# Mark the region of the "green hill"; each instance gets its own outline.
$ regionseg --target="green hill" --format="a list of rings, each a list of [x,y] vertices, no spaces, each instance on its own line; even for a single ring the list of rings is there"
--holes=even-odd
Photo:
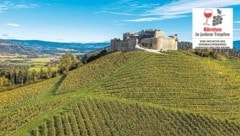
[[[174,52],[167,54],[152,54],[141,52],[120,53],[118,52],[105,57],[75,71],[70,73],[60,86],[59,91],[61,92],[69,90],[77,90],[77,88],[86,87],[86,80],[89,86],[93,86],[98,85],[94,88],[89,89],[94,90],[96,93],[134,100],[154,103],[163,106],[208,115],[212,115],[214,112],[214,116],[231,120],[235,120],[240,116],[238,107],[240,103],[240,75],[240,63],[239,59],[233,60],[220,61],[212,59],[199,57],[185,52]],[[117,61],[120,65],[114,65]],[[104,60],[105,63],[100,62]]]
[[[169,110],[161,109],[154,107],[147,106],[135,103],[130,104],[126,102],[111,101],[105,100],[84,100],[73,105],[66,111],[58,115],[53,117],[49,120],[43,123],[43,125],[37,128],[30,133],[33,135],[77,135],[75,136],[84,135],[134,135],[138,136],[155,135],[212,135],[236,135],[240,133],[240,127],[234,123],[231,123],[227,121],[221,121],[192,114],[187,114],[183,112],[174,112]]]
[[[0,100],[5,100],[0,105],[0,135],[77,135],[179,135],[238,135],[240,132],[240,114],[239,110],[240,102],[240,59],[224,60],[221,61],[208,58],[199,57],[187,52],[171,52],[163,54],[155,54],[138,51],[133,52],[114,52],[100,58],[75,70],[71,71],[65,76],[52,79],[19,88],[14,91],[2,92],[0,96]],[[23,90],[30,90],[34,93],[30,93]]]

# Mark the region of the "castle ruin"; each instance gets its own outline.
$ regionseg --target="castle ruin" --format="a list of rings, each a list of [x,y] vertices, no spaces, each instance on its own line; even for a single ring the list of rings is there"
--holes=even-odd
[[[130,32],[124,33],[123,36],[123,40],[119,39],[116,38],[111,40],[111,44],[110,49],[113,51],[129,51],[136,50],[136,46],[140,46],[140,47],[148,49],[152,49],[158,51],[177,50],[177,35],[175,34],[174,36],[164,37],[164,32],[159,30],[143,30],[141,31],[136,33]]]

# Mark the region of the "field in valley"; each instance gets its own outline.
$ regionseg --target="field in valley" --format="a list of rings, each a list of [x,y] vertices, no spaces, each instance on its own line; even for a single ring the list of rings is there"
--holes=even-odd
[[[138,51],[133,52],[117,52],[111,53],[98,59],[69,72],[68,74],[33,84],[28,85],[5,92],[0,92],[0,135],[32,135],[36,136],[47,135],[73,135],[77,136],[82,135],[145,135],[197,135],[201,136],[210,135],[240,135],[240,112],[238,107],[240,106],[240,59],[224,60],[219,60],[208,58],[204,58],[185,52],[169,52],[162,54],[156,54]]]

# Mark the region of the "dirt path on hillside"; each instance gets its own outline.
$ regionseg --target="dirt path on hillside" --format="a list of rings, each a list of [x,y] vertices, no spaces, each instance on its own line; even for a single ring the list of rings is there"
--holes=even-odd
[[[164,54],[162,53],[161,52],[157,50],[144,48],[139,46],[139,44],[136,44],[135,48],[149,52],[160,54]]]

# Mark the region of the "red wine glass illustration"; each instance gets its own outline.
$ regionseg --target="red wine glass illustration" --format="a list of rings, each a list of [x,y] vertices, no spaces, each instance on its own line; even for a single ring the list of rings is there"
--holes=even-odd
[[[204,15],[206,19],[206,23],[203,24],[206,25],[210,25],[208,23],[208,19],[211,18],[212,14],[212,10],[210,9],[205,9],[204,11]]]

